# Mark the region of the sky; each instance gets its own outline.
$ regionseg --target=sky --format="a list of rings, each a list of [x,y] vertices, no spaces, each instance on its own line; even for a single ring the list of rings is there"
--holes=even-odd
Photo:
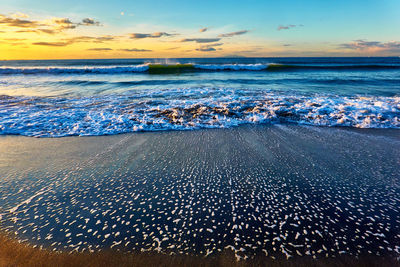
[[[98,58],[169,58],[192,57],[230,57],[235,56],[258,57],[346,56],[400,56],[400,0],[273,0],[255,0],[237,1],[215,0],[189,1],[171,0],[93,1],[71,0],[67,1],[49,0],[34,1],[22,0],[0,0],[0,59],[57,59]]]

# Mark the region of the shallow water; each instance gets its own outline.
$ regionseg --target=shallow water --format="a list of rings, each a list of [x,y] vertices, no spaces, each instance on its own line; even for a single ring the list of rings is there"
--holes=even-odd
[[[400,184],[399,175],[400,147],[399,130],[335,128],[286,125],[275,125],[267,127],[240,127],[236,128],[192,131],[176,131],[81,138],[41,139],[13,136],[0,137],[0,213],[2,217],[0,229],[16,236],[19,240],[54,250],[79,251],[97,251],[112,247],[123,251],[144,250],[193,255],[211,255],[228,248],[233,249],[237,258],[248,258],[261,253],[269,257],[286,258],[305,256],[320,258],[342,255],[360,256],[365,254],[400,257]]]

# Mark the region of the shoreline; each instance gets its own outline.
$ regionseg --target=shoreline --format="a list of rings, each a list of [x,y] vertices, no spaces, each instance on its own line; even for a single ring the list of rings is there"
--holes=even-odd
[[[0,191],[4,196],[0,201],[0,212],[3,216],[0,231],[17,235],[15,240],[28,240],[33,244],[43,244],[46,249],[61,251],[66,262],[70,251],[80,251],[74,257],[95,261],[104,257],[134,264],[138,257],[144,264],[152,265],[154,260],[179,265],[210,265],[218,262],[257,265],[268,264],[280,266],[320,264],[327,265],[347,264],[369,266],[394,263],[399,254],[398,242],[400,235],[398,216],[399,182],[397,177],[400,146],[399,131],[394,129],[350,129],[287,125],[243,126],[237,128],[184,131],[133,133],[120,135],[93,137],[36,138],[16,136],[4,136],[0,138],[0,172],[4,177],[0,185]],[[0,255],[8,255],[7,248],[16,241],[4,237]],[[40,255],[48,253],[21,244],[28,255]],[[112,245],[115,250],[138,251],[143,248],[152,252],[132,252],[128,255],[121,252],[108,252]],[[171,253],[188,253],[196,256],[166,256]],[[268,252],[268,257],[260,256],[265,254],[262,249]],[[230,253],[228,247],[237,251]]]
[[[52,252],[45,249],[35,248],[26,244],[22,244],[15,240],[0,233],[0,266],[61,266],[122,266],[232,266],[236,267],[249,266],[278,266],[282,267],[287,266],[312,267],[313,266],[334,266],[338,267],[343,266],[389,266],[391,267],[400,266],[398,259],[391,257],[380,257],[368,255],[360,257],[341,256],[333,258],[326,258],[314,259],[310,257],[290,259],[274,259],[268,258],[262,255],[258,255],[250,259],[237,261],[233,251],[227,250],[211,257],[206,258],[197,256],[179,255],[170,255],[146,252],[142,253],[138,252],[125,253],[113,250],[107,250],[102,252],[90,253],[84,253]]]
[[[317,58],[314,56],[290,57],[281,56],[269,57],[254,57],[242,56],[238,57],[236,56],[234,57],[197,57],[193,58],[183,57],[159,58],[156,57],[152,58],[71,58],[73,59],[68,58],[36,59],[0,59],[0,61],[51,61],[62,60],[69,61],[80,60],[85,61],[90,60],[94,61],[99,60],[111,60],[109,61],[116,60],[149,60],[147,59],[156,60],[162,60],[167,59],[165,60],[176,59],[235,59],[240,58],[256,59],[275,58],[280,59],[280,58],[284,59],[291,58]],[[398,58],[398,56],[359,56],[355,57],[349,56],[341,56],[343,57],[335,56],[331,56],[329,57],[317,57],[320,58],[329,58],[327,59],[336,58],[368,58],[366,59],[373,58]]]

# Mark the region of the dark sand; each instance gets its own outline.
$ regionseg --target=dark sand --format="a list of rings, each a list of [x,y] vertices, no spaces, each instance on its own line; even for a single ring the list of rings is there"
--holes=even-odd
[[[248,126],[230,129],[128,134],[115,136],[42,139],[14,136],[0,136],[0,213],[2,217],[0,227],[3,234],[22,242],[20,255],[37,255],[38,263],[42,257],[60,257],[58,264],[85,265],[101,261],[106,265],[156,265],[160,261],[168,265],[193,265],[204,264],[229,265],[240,259],[240,264],[251,263],[321,265],[352,265],[399,264],[400,251],[400,130],[358,130],[287,125],[253,127]],[[12,241],[2,238],[3,244],[0,248],[0,264],[27,265],[17,259],[25,256],[8,257],[7,247],[14,246]],[[69,257],[65,252],[80,252]],[[71,257],[81,258],[73,264]],[[61,255],[48,251],[64,251]],[[43,246],[44,251],[31,248]]]

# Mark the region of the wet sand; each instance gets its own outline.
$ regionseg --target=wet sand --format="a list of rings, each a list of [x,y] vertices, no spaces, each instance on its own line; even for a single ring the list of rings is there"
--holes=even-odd
[[[241,260],[290,264],[302,261],[340,263],[343,258],[358,260],[373,257],[369,263],[397,259],[400,255],[400,136],[399,130],[362,130],[284,125],[277,125],[226,129],[144,133],[96,137],[45,138],[41,139],[16,136],[4,136],[0,138],[0,196],[1,232],[30,247],[41,247],[49,251],[89,253],[99,254],[111,251],[156,257],[188,257],[207,264],[230,252],[229,261]]]

